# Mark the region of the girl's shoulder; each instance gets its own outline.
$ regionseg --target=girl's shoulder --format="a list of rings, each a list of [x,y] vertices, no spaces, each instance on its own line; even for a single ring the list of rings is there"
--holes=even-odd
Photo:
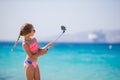
[[[22,47],[24,45],[28,45],[28,42],[24,40],[23,42],[22,40]]]
[[[37,40],[34,36],[33,39],[32,37],[30,41],[27,41],[23,40],[22,45],[28,44],[27,45],[31,44],[38,41]]]

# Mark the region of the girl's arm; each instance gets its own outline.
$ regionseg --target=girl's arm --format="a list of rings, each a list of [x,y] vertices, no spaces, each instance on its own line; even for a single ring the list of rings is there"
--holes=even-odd
[[[43,48],[39,48],[38,55],[40,56],[46,53],[48,49],[49,48],[53,46],[54,44],[55,43],[51,42],[49,43],[45,46]]]
[[[45,49],[46,50],[54,45],[54,42],[49,42],[47,45],[42,48],[43,49]]]
[[[47,53],[47,51],[48,50],[44,49],[39,48],[38,52],[36,53],[40,56]]]

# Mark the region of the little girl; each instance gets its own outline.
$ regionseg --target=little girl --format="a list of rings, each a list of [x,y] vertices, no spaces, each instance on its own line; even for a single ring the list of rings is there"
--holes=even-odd
[[[24,63],[24,67],[26,78],[26,80],[40,80],[40,73],[39,68],[37,62],[38,57],[46,53],[49,47],[51,47],[55,44],[52,42],[48,43],[45,47],[41,48],[39,48],[37,41],[35,37],[33,39],[32,36],[34,36],[35,31],[33,25],[28,23],[24,23],[26,24],[23,24],[20,30],[20,33],[18,38],[16,42],[14,47],[13,48],[17,45],[16,44],[18,41],[21,35],[22,37],[23,35],[24,39],[22,43],[22,46],[24,50],[26,53],[26,58]]]

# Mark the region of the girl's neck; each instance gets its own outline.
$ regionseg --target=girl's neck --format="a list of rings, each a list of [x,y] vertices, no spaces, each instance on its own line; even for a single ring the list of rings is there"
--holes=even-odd
[[[24,39],[26,41],[30,41],[32,39],[28,36],[25,36]]]

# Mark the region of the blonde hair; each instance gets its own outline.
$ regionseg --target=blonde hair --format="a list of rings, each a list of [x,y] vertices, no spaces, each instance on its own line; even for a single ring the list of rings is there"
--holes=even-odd
[[[15,43],[14,44],[13,48],[12,49],[13,52],[21,36],[24,36],[30,33],[31,33],[32,29],[34,28],[32,24],[26,23],[22,25],[20,31],[19,35]]]

